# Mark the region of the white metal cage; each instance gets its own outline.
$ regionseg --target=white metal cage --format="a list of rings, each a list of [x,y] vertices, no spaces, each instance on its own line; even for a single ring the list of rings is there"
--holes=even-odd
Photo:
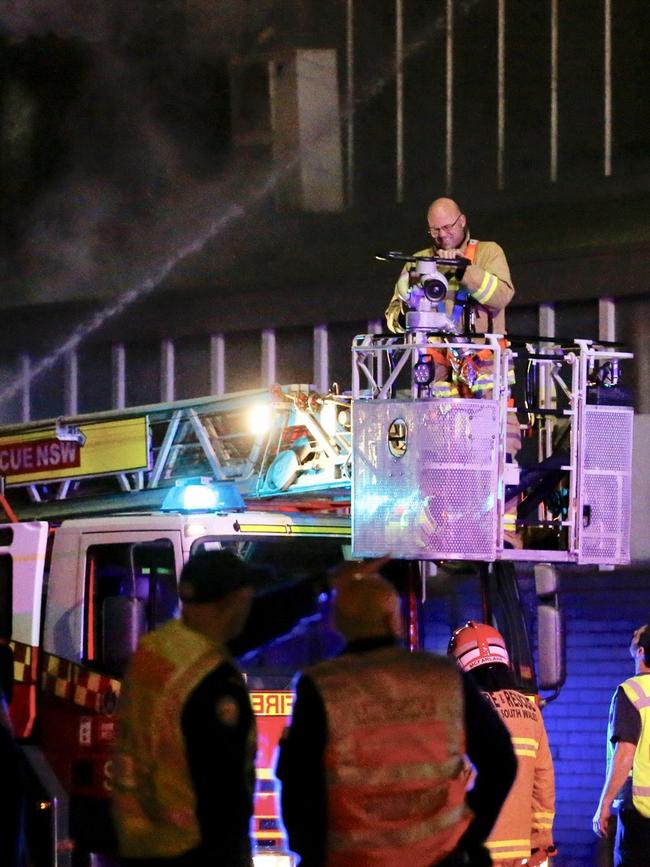
[[[586,340],[560,341],[544,338],[505,341],[500,335],[461,337],[418,332],[401,335],[360,335],[353,344],[353,548],[355,555],[431,559],[563,561],[613,565],[629,562],[633,409],[629,395],[622,386],[622,364],[633,356],[617,347]],[[430,380],[417,374],[416,367],[442,355],[449,357],[448,384],[457,396],[438,398]],[[481,359],[490,376],[482,391],[473,390],[472,359]]]

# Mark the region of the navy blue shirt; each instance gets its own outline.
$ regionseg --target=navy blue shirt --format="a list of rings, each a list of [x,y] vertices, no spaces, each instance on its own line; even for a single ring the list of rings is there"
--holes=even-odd
[[[250,867],[250,822],[253,811],[255,776],[249,757],[249,732],[254,723],[253,713],[245,683],[239,670],[231,662],[224,662],[202,680],[189,696],[182,713],[181,722],[189,768],[196,795],[196,810],[202,839],[201,856],[197,863],[227,867]]]

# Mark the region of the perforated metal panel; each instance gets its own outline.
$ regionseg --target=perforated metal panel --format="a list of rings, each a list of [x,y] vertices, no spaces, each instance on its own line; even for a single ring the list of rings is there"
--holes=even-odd
[[[496,548],[498,434],[498,402],[490,400],[455,399],[430,401],[355,401],[353,408],[353,548],[355,556],[380,556],[389,552],[396,558],[433,559],[494,559]],[[402,419],[406,427],[406,448],[402,457],[396,457],[389,449],[389,431],[395,419]]]
[[[629,408],[586,406],[584,419],[582,471],[579,475],[581,489],[578,491],[579,517],[581,524],[578,529],[578,562],[616,564],[628,562],[630,557],[632,436],[633,424],[633,411]]]

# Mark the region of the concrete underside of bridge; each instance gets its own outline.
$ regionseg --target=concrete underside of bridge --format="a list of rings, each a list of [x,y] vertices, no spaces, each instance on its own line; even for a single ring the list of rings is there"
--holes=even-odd
[[[93,333],[92,340],[154,339],[161,337],[338,322],[381,319],[400,266],[375,260],[375,254],[392,250],[412,252],[428,245],[424,224],[428,199],[425,195],[419,201],[377,209],[326,215],[278,212],[270,201],[255,204],[190,256],[180,261],[158,285],[146,289],[124,312],[108,317],[104,326]],[[517,291],[514,306],[596,299],[601,297],[624,298],[647,296],[650,267],[650,193],[600,182],[598,196],[567,188],[549,188],[531,192],[530,200],[505,195],[490,202],[464,203],[474,237],[497,240],[506,250]],[[147,276],[147,260],[124,263],[121,286],[92,297],[73,286],[48,303],[41,297],[30,298],[30,286],[14,282],[13,291],[5,294],[4,337],[6,351],[19,351],[26,335],[38,332],[43,345],[54,344],[75,324],[112,303],[125,291],[138,289]],[[160,259],[172,258],[178,252],[173,235],[150,258],[152,273]],[[218,216],[219,206],[215,201],[214,216]]]

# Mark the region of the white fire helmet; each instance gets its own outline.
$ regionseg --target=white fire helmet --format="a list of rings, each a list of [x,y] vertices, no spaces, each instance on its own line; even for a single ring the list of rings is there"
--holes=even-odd
[[[454,656],[462,670],[467,672],[479,666],[490,664],[503,664],[509,667],[509,657],[503,637],[496,629],[489,625],[470,620],[454,631],[450,640],[447,653]]]

